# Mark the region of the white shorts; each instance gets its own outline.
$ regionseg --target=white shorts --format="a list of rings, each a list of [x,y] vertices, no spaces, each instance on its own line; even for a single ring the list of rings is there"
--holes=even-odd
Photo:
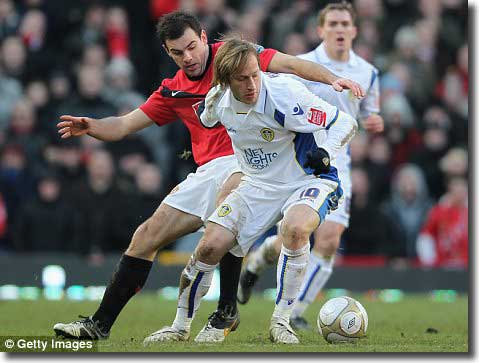
[[[339,183],[332,181],[318,178],[280,187],[276,185],[254,185],[246,181],[241,182],[238,188],[232,192],[210,217],[209,221],[219,224],[231,231],[236,236],[237,244],[230,252],[236,256],[245,256],[250,248],[259,237],[278,222],[291,206],[302,204],[308,205],[319,214],[321,222],[329,211],[329,198],[334,195],[340,197],[342,192]]]
[[[326,216],[326,220],[334,222],[342,225],[348,229],[349,224],[350,214],[350,206],[352,193],[351,180],[351,171],[349,167],[341,168],[337,167],[339,180],[340,180],[344,198],[336,210],[331,211],[331,213]]]
[[[238,166],[237,160],[234,155],[230,155],[217,158],[197,168],[196,173],[190,173],[184,181],[179,184],[167,195],[162,202],[174,208],[199,217],[205,222],[209,216],[213,213],[216,208],[216,201],[217,195],[225,181],[233,174],[237,172],[241,172]]]

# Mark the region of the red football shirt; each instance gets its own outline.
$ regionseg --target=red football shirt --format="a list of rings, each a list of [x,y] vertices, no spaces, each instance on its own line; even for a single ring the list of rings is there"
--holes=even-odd
[[[189,130],[191,137],[193,157],[196,163],[202,165],[218,157],[233,154],[231,141],[224,127],[220,126],[210,129],[204,128],[200,123],[196,115],[194,107],[198,105],[205,97],[211,86],[213,75],[213,59],[222,42],[209,45],[209,55],[205,71],[201,78],[193,80],[187,77],[183,70],[179,70],[173,78],[163,80],[160,87],[156,90],[140,108],[147,116],[160,126],[164,125],[177,120],[182,120]],[[260,68],[265,72],[277,50],[259,48]]]
[[[468,267],[468,206],[459,207],[451,205],[446,202],[441,202],[433,207],[429,213],[427,220],[420,234],[426,234],[431,236],[436,242],[436,250],[437,258],[435,264],[437,266],[447,266]]]

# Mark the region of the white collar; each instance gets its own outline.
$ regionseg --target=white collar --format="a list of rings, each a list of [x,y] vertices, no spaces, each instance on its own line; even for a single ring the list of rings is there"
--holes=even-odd
[[[262,71],[260,72],[261,78],[260,92],[256,103],[252,109],[256,112],[263,114],[265,113],[267,91],[265,87],[265,81],[266,77]],[[217,107],[228,108],[232,108],[231,98],[235,96],[232,93],[230,87],[228,87],[219,102]]]
[[[324,42],[322,42],[315,50],[315,54],[317,59],[319,63],[324,64],[331,64],[337,62],[331,59],[330,59],[326,52],[324,44]],[[349,58],[348,62],[346,62],[347,65],[352,67],[357,66],[358,62],[357,60],[357,56],[351,49],[349,52]]]

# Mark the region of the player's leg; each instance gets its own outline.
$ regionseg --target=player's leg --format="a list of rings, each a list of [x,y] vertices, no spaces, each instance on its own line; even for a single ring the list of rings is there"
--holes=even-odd
[[[172,325],[163,328],[153,333],[144,340],[145,345],[157,342],[180,341],[184,341],[189,339],[191,323],[203,297],[208,291],[212,280],[214,269],[225,254],[234,246],[235,240],[234,234],[226,228],[215,223],[208,223],[206,230],[190,260],[181,275],[177,312]]]
[[[203,224],[200,218],[171,207],[163,202],[152,216],[139,226],[135,232],[128,248],[120,260],[107,287],[99,307],[93,316],[68,324],[59,323],[55,324],[54,329],[57,334],[70,338],[87,339],[104,339],[108,337],[111,327],[125,305],[143,286],[148,276],[153,260],[158,249],[163,247],[180,237],[197,230]]]
[[[237,295],[237,299],[240,304],[246,304],[249,300],[256,282],[267,266],[271,266],[276,264],[281,250],[282,243],[281,236],[277,234],[277,227],[274,227],[272,233],[266,237],[259,247],[253,251],[249,253],[244,267],[241,273]]]
[[[238,257],[228,252],[221,260],[219,265],[220,277],[220,295],[218,303],[217,310],[211,314],[205,327],[224,331],[224,333],[234,330],[239,323],[239,314],[236,302],[236,298],[243,257]],[[243,173],[234,173],[226,180],[217,196],[216,205],[219,206],[232,191],[237,188],[241,181]]]
[[[334,257],[339,246],[341,235],[345,229],[345,225],[327,219],[314,233],[314,246],[311,252],[309,262],[297,301],[295,302],[291,317],[291,325],[296,329],[310,329],[309,325],[303,317],[303,314],[308,306],[313,302],[320,291],[325,286],[331,275],[334,264]]]
[[[281,224],[280,231],[283,242],[277,267],[277,294],[274,311],[271,320],[270,337],[273,342],[292,344],[299,342],[294,332],[290,327],[289,322],[290,316],[294,302],[298,294],[301,283],[305,272],[309,257],[309,236],[320,223],[320,217],[312,208],[306,205],[294,205],[287,212]]]

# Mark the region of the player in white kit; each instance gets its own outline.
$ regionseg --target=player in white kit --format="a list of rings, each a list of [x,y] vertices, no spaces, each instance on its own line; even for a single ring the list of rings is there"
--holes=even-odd
[[[238,188],[231,193],[210,217],[204,234],[190,261],[182,273],[177,313],[172,326],[163,328],[146,339],[144,343],[177,340],[175,336],[189,334],[191,323],[201,299],[208,291],[215,267],[228,251],[237,256],[244,256],[256,239],[283,218],[280,230],[283,238],[277,273],[277,297],[270,327],[270,337],[273,342],[291,344],[300,342],[289,324],[290,314],[306,269],[309,255],[309,236],[325,218],[330,209],[334,209],[342,195],[342,191],[335,167],[330,165],[338,151],[345,147],[357,131],[357,122],[350,116],[312,94],[302,83],[288,77],[275,75],[269,76],[261,72],[253,43],[236,39],[225,42],[218,52],[214,61],[215,87],[207,94],[205,107],[199,107],[198,112],[205,127],[214,127],[220,124],[224,125],[232,141],[234,152],[244,176]]]
[[[298,78],[315,94],[357,119],[362,121],[363,128],[370,132],[382,132],[384,125],[383,119],[378,115],[379,109],[379,89],[378,70],[351,50],[353,41],[357,32],[354,22],[355,15],[352,7],[348,2],[329,4],[320,13],[318,18],[319,22],[318,32],[323,41],[316,49],[299,57],[322,65],[340,75],[354,80],[360,84],[366,93],[366,98],[359,99],[346,92],[332,92],[319,83],[311,82]],[[315,231],[314,236],[315,243],[310,258],[305,278],[291,316],[291,323],[296,329],[308,328],[308,323],[302,316],[305,310],[316,297],[331,275],[334,263],[334,258],[342,234],[349,224],[349,211],[351,196],[351,185],[349,148],[343,148],[336,157],[336,165],[346,201],[326,217],[326,221]],[[246,303],[250,297],[253,286],[258,277],[267,265],[275,262],[281,246],[281,239],[276,236],[272,236],[265,239],[264,243],[250,255],[241,276],[238,297],[239,303]]]

